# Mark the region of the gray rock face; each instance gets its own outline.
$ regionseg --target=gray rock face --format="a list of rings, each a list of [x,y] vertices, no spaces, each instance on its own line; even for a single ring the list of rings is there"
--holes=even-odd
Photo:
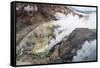
[[[50,57],[50,60],[49,63],[58,63],[69,62],[73,62],[72,59],[74,58],[72,57],[76,55],[78,50],[82,48],[82,46],[87,39],[87,41],[91,41],[95,39],[96,39],[96,30],[95,29],[81,28],[76,28],[69,36],[67,40],[65,40],[60,43],[59,42],[59,46],[55,46],[52,50],[53,51],[52,56],[56,56],[56,60],[55,58],[54,60],[55,57],[51,57],[53,58]],[[53,53],[57,52],[56,53],[56,54]]]
[[[77,50],[81,48],[83,43],[86,41],[90,41],[96,39],[96,30],[92,29],[84,28],[76,28],[69,36],[67,40],[62,43],[64,44],[60,46],[60,55],[61,59],[66,60],[67,63],[69,60],[71,61],[74,55],[75,57]],[[68,60],[68,61],[67,62],[67,60]]]

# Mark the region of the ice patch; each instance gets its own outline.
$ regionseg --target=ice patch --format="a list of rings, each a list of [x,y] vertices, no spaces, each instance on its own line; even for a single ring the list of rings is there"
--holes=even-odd
[[[73,57],[73,60],[74,62],[79,61],[91,61],[96,60],[96,40],[89,42],[87,41],[84,43],[81,49],[77,51],[77,55]]]

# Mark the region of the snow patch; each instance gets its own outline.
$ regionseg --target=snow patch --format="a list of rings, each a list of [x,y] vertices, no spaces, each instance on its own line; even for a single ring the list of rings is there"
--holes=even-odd
[[[29,6],[24,7],[24,10],[29,12],[30,11],[34,10],[33,9],[33,7],[28,5]]]

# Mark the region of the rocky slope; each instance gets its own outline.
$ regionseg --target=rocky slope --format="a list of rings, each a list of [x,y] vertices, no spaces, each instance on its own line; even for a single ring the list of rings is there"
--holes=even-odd
[[[23,54],[18,57],[21,62],[30,62],[30,64],[41,64],[56,63],[71,62],[72,62],[73,56],[76,56],[77,55],[77,51],[82,48],[82,46],[85,42],[86,41],[90,42],[95,39],[96,39],[96,30],[92,29],[82,28],[76,28],[69,36],[67,40],[66,38],[64,39],[55,46],[54,47],[49,50],[51,51],[41,52],[43,53],[39,52],[41,53],[36,53],[30,52],[30,48],[27,47],[29,46],[30,47],[32,48],[31,44],[28,42],[27,41],[27,46],[26,50],[24,47]],[[28,52],[28,48],[29,50]]]
[[[18,3],[16,6],[17,16],[16,29],[16,59],[17,65],[41,64],[56,63],[71,62],[75,62],[73,61],[75,57],[78,53],[77,52],[82,49],[83,46],[86,41],[90,42],[97,39],[96,35],[96,27],[95,22],[96,24],[95,18],[95,14],[86,14],[79,12],[75,11],[69,7],[68,6],[52,5],[48,5],[40,4],[42,5],[36,4],[32,4],[30,5],[26,3],[27,4],[22,4]],[[94,59],[92,60],[96,60],[96,55],[95,54]],[[96,47],[96,43],[95,41],[95,45]],[[90,18],[93,17],[94,15],[94,18]],[[90,61],[92,61],[91,59]]]

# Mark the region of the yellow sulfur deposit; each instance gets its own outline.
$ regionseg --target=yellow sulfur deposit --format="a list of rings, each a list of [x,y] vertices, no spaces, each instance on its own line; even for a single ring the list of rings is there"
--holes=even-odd
[[[41,25],[37,28],[35,29],[34,34],[32,41],[33,46],[34,46],[32,50],[32,53],[36,53],[34,54],[41,52],[45,52],[46,48],[46,45],[48,45],[48,43],[50,40],[49,41],[49,36],[53,34],[52,27],[53,29],[53,25],[52,22],[54,21],[51,21],[46,24]]]

